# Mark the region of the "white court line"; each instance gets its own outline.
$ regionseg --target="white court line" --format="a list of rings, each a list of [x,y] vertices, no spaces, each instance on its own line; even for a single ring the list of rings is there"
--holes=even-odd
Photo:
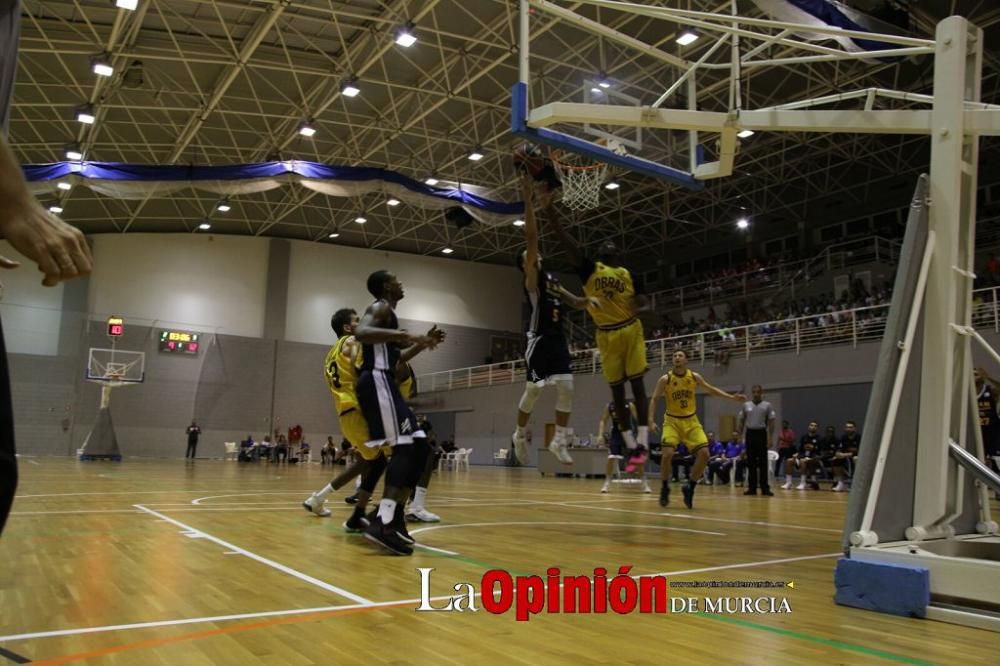
[[[583,502],[567,503],[543,502],[548,504],[580,509],[592,510],[590,509],[661,516],[686,519],[710,521],[746,525],[773,527],[841,534],[842,530],[768,522],[764,521],[740,520],[716,518],[701,515],[672,513],[668,512],[650,512],[606,507],[582,506]]]
[[[27,462],[31,464],[37,465],[41,465],[42,464],[37,461],[32,459],[28,459]]]
[[[459,553],[443,549],[425,545],[426,544],[419,544],[415,543],[413,546],[447,555],[454,556],[458,556]]]
[[[199,538],[203,538],[218,544],[231,551],[236,552],[265,565],[295,577],[303,581],[339,595],[360,604],[371,605],[371,601],[363,597],[354,594],[344,589],[325,582],[269,559],[263,557],[176,520],[152,510],[142,505],[133,505],[137,508],[149,514],[166,521],[194,534]]]
[[[609,527],[651,529],[670,531],[677,531],[718,536],[727,536],[723,533],[668,526],[634,525],[630,525],[619,523],[594,523],[575,521],[507,521],[503,522],[466,523],[452,524],[441,524],[410,530],[411,535],[434,530],[469,527],[514,526],[539,525],[570,525],[580,527],[589,527],[602,526]]]
[[[131,630],[202,623],[209,623],[282,616],[311,614],[331,611],[394,606],[400,606],[410,603],[416,604],[422,602],[420,598],[398,600],[357,604],[262,612],[171,620],[47,631],[0,636],[0,642]],[[843,555],[839,552],[819,555],[776,559],[669,572],[633,575],[634,579],[655,576],[685,575],[692,573],[702,573],[739,568],[751,568],[791,562],[834,557]],[[430,598],[430,602],[451,599],[455,595],[442,595]],[[480,593],[476,591],[475,596],[480,597]]]
[[[71,510],[37,511],[11,512],[9,516],[55,515],[86,514],[126,513],[141,513],[135,509],[104,509],[102,510]]]
[[[87,496],[131,495],[137,495],[182,493],[187,494],[205,492],[210,492],[217,489],[206,489],[193,490],[187,489],[166,490],[152,491],[118,491],[96,492],[63,493],[41,494],[16,495],[16,499],[31,498],[56,497]],[[255,491],[247,489],[246,493],[253,494],[263,494],[271,492],[270,490]],[[312,489],[305,489],[298,491],[290,490],[289,493],[296,492],[303,492],[307,493],[312,492]]]

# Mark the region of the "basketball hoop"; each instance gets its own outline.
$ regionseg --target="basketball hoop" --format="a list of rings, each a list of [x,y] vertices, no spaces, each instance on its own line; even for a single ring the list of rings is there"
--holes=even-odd
[[[600,202],[600,190],[608,175],[609,167],[607,163],[593,160],[577,154],[550,148],[549,155],[556,172],[562,183],[562,202],[571,209],[577,211],[584,211],[596,208]],[[595,142],[604,145],[618,154],[625,154],[621,143],[602,140]]]

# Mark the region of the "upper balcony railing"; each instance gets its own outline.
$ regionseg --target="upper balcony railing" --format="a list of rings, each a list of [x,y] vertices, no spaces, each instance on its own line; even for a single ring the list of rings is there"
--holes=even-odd
[[[806,259],[766,266],[743,272],[720,275],[708,280],[648,293],[654,313],[662,313],[674,310],[725,303],[753,296],[765,296],[770,293],[780,293],[795,299],[807,284],[820,275],[853,266],[880,261],[894,266],[898,259],[900,243],[877,236],[860,239],[831,245],[815,256]],[[570,318],[576,327],[592,330],[585,313],[571,313]]]
[[[859,343],[880,340],[884,332],[889,305],[885,304],[852,309],[844,309],[681,336],[647,341],[647,357],[650,367],[665,367],[671,363],[671,355],[678,349],[685,350],[693,363],[725,363],[731,358],[778,352],[793,352],[797,354],[806,349],[849,344],[856,348]],[[463,389],[524,382],[526,374],[524,360],[519,360],[426,374],[418,376],[418,386],[422,392]],[[988,328],[1000,333],[1000,286],[973,291],[973,324],[978,328]],[[600,355],[596,348],[573,353],[572,369],[575,374],[598,374],[602,369]]]

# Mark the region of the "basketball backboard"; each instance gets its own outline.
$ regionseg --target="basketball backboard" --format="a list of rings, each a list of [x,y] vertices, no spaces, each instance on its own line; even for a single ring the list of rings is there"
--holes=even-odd
[[[91,348],[89,352],[86,376],[87,380],[104,383],[123,384],[143,383],[144,379],[144,366],[145,356],[144,352],[119,350],[115,349]]]

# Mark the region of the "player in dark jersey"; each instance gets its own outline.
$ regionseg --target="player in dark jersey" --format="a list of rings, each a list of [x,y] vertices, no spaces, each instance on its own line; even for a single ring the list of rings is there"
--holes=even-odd
[[[609,493],[611,480],[616,468],[626,456],[627,448],[623,432],[634,430],[638,423],[638,413],[634,400],[627,400],[627,405],[630,416],[630,422],[623,429],[617,417],[617,412],[614,402],[610,402],[603,411],[598,428],[598,436],[605,437],[609,451],[606,467],[606,478],[600,492]],[[628,453],[637,453],[638,457],[630,458],[626,471],[635,471],[642,485],[642,492],[647,493],[652,493],[644,474],[644,467],[647,457],[645,450],[633,450]],[[610,431],[607,430],[610,423]]]
[[[386,468],[384,493],[376,513],[365,532],[365,537],[395,554],[412,555],[412,540],[406,529],[403,513],[406,502],[419,479],[430,451],[424,433],[418,429],[414,414],[403,398],[396,380],[397,367],[403,346],[416,346],[433,349],[444,340],[445,334],[434,326],[425,336],[414,335],[399,329],[394,307],[404,296],[403,287],[392,272],[381,270],[371,274],[366,282],[368,290],[376,300],[366,310],[355,331],[355,337],[362,345],[362,364],[356,387],[358,400],[369,429],[369,441],[364,444],[370,447],[380,447],[388,442],[394,452]]]
[[[1000,455],[1000,416],[998,416],[998,405],[997,396],[1000,391],[1000,382],[989,376],[983,368],[976,368],[974,372],[978,411],[982,438],[987,465],[996,470],[998,467],[993,458]],[[1000,500],[1000,492],[996,496]]]
[[[545,268],[539,250],[539,237],[537,221],[533,209],[533,180],[526,175],[522,182],[525,213],[526,250],[518,256],[518,265],[524,276],[524,290],[532,310],[526,334],[525,358],[527,365],[526,385],[520,401],[516,428],[511,438],[518,461],[522,464],[528,464],[528,450],[525,430],[538,397],[546,384],[555,385],[557,392],[555,420],[556,424],[555,435],[548,448],[560,462],[571,465],[572,459],[566,450],[572,433],[569,427],[573,395],[573,380],[569,347],[564,333],[562,308],[565,303],[578,310],[597,306],[597,300],[574,295],[563,287],[555,276]]]

